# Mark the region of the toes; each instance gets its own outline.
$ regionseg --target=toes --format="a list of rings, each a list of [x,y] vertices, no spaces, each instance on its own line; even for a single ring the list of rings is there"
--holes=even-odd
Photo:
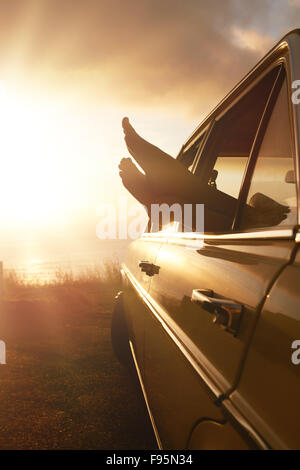
[[[128,117],[124,117],[122,120],[122,126],[124,130],[125,130],[125,129],[129,124],[129,119]]]
[[[128,117],[124,117],[122,120],[122,124],[123,130],[126,136],[127,135],[134,134],[136,133],[134,129],[130,123]]]
[[[119,165],[119,174],[123,181],[124,177],[126,180],[129,179],[133,181],[137,178],[143,175],[129,157],[128,159],[122,159],[122,160]]]
[[[119,169],[123,170],[124,169],[128,168],[129,166],[133,165],[132,161],[131,159],[127,157],[128,158],[122,158],[119,164]]]

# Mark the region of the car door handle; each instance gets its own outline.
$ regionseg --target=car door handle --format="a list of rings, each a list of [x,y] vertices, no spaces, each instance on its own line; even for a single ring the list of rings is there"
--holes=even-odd
[[[213,322],[215,323],[228,332],[233,334],[236,336],[238,332],[243,311],[243,305],[239,304],[232,300],[228,299],[217,298],[212,290],[194,289],[192,293],[191,301],[196,304],[200,305],[203,309],[207,311],[213,315]]]
[[[148,261],[140,261],[139,264],[140,269],[141,267],[141,271],[146,273],[146,275],[150,276],[154,276],[155,274],[159,274],[160,267]]]

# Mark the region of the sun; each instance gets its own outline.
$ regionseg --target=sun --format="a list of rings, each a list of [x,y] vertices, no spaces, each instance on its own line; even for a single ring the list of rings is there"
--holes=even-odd
[[[15,88],[10,88],[4,83],[0,83],[0,147],[1,175],[0,190],[1,204],[0,215],[8,222],[14,222],[19,225],[24,224],[44,225],[62,215],[68,192],[67,184],[63,185],[61,172],[66,175],[61,153],[64,146],[63,135],[64,122],[59,111],[54,103],[49,100],[37,97],[33,94],[27,94]]]

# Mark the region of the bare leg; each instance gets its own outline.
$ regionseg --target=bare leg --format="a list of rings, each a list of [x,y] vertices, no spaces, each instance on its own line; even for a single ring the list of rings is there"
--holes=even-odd
[[[125,135],[125,142],[130,153],[145,172],[153,190],[159,194],[163,193],[167,194],[178,193],[182,191],[186,185],[188,180],[190,180],[192,175],[188,171],[182,164],[169,155],[139,136],[129,122],[128,118],[124,118],[122,124]]]
[[[166,203],[170,205],[174,203],[185,204],[185,203],[192,204],[200,203],[205,204],[211,213],[209,225],[215,228],[215,221],[220,219],[220,214],[225,217],[226,221],[221,225],[229,224],[235,209],[235,200],[229,196],[201,182],[201,178],[192,174],[178,161],[155,146],[146,141],[138,135],[129,122],[128,118],[124,118],[122,122],[123,128],[125,135],[125,140],[128,150],[145,172],[146,175],[141,174],[130,159],[124,159],[131,161],[121,168],[121,177],[126,188],[141,202],[149,207],[149,204],[160,203]],[[214,212],[220,213],[217,220]],[[206,221],[208,218],[208,212],[206,211]]]

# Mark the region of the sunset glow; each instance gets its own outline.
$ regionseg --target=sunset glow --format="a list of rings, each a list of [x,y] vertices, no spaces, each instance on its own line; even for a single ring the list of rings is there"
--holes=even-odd
[[[121,158],[129,155],[122,140],[121,117],[128,115],[141,134],[174,156],[190,133],[206,114],[255,63],[280,36],[296,25],[300,12],[298,3],[288,1],[290,9],[281,18],[280,25],[273,21],[261,23],[260,18],[267,18],[269,13],[266,5],[259,3],[260,14],[245,2],[243,14],[230,2],[218,6],[211,2],[205,2],[205,8],[186,9],[183,22],[182,5],[162,10],[156,2],[131,2],[131,7],[125,9],[122,1],[101,1],[15,0],[11,2],[0,2],[0,151],[1,157],[0,258],[6,262],[46,257],[50,245],[44,234],[55,234],[55,240],[66,241],[71,235],[86,246],[96,241],[95,234],[97,208],[103,203],[116,201],[121,197],[130,197],[121,185],[118,173],[118,164]],[[283,9],[279,0],[273,3],[272,18]],[[56,242],[52,235],[51,253]],[[31,250],[33,244],[40,249]]]

